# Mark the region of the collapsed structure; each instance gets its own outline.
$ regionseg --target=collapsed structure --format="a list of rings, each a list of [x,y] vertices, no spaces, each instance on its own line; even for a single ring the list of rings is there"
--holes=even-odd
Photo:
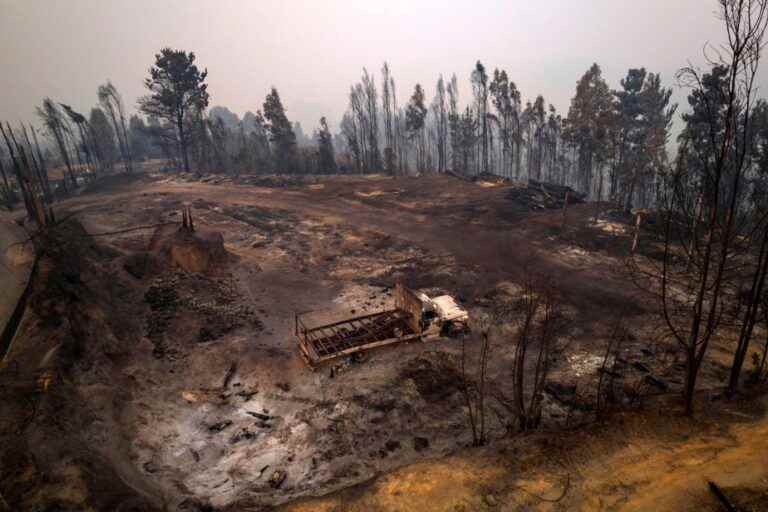
[[[445,295],[431,299],[424,294],[417,293],[399,283],[394,288],[394,307],[373,313],[312,327],[308,325],[305,319],[310,312],[295,314],[295,334],[297,338],[300,353],[307,364],[311,367],[345,356],[383,346],[413,340],[439,336],[445,326],[456,324],[465,326],[468,319],[468,313],[458,305],[451,296]]]

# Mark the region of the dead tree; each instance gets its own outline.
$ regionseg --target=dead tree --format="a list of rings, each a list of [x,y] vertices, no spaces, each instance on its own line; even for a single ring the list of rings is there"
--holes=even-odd
[[[603,387],[604,379],[607,374],[610,378],[606,395],[607,394],[610,399],[613,395],[613,383],[614,379],[617,375],[614,369],[617,357],[627,333],[623,325],[624,315],[620,315],[617,319],[610,334],[601,366],[598,371],[598,378],[596,394],[596,403],[595,407],[598,418],[601,414],[605,405],[603,398],[604,392]]]
[[[396,162],[396,149],[395,134],[393,122],[392,93],[393,95],[394,83],[391,79],[391,74],[387,62],[384,62],[382,69],[382,112],[384,124],[385,143],[384,154],[384,167],[387,173],[394,175]]]
[[[46,203],[51,203],[53,199],[49,185],[47,170],[38,146],[37,156],[36,154],[28,134],[26,127],[22,124],[22,132],[26,142],[26,147],[31,161],[33,162],[37,179],[41,189]],[[30,130],[32,131],[34,137],[34,129],[30,125]]]
[[[487,375],[488,358],[491,350],[491,334],[492,322],[489,317],[479,317],[473,321],[472,331],[478,333],[480,340],[480,352],[477,366],[472,376],[467,366],[468,358],[466,343],[466,337],[462,334],[462,340],[460,360],[461,391],[464,398],[473,440],[473,446],[483,446],[487,443],[486,430],[486,415]]]
[[[526,280],[517,309],[517,331],[513,339],[515,346],[513,378],[515,387],[514,402],[520,430],[525,431],[538,427],[541,417],[541,407],[543,394],[551,363],[551,358],[561,326],[561,314],[559,302],[554,286],[542,278],[529,275]],[[533,375],[528,371],[527,366],[530,350],[535,350],[535,362]]]
[[[749,215],[747,173],[750,166],[751,124],[755,83],[768,16],[768,0],[720,0],[720,12],[728,37],[728,45],[720,52],[709,52],[713,74],[704,74],[694,67],[683,68],[678,74],[679,81],[693,90],[690,101],[696,101],[707,135],[696,140],[698,144],[682,145],[676,167],[661,174],[659,208],[664,226],[659,239],[664,251],[660,263],[647,257],[642,271],[650,278],[665,325],[684,353],[686,361],[684,399],[686,415],[693,415],[693,401],[698,374],[711,340],[719,330],[727,312],[728,292],[739,278],[739,258],[755,241],[744,236],[752,219]]]
[[[44,208],[41,202],[42,192],[39,182],[36,181],[34,175],[31,170],[31,166],[23,146],[18,143],[12,130],[9,124],[4,129],[0,122],[0,131],[6,144],[24,202],[28,217],[36,223],[41,230],[44,227],[52,216],[52,212]]]
[[[512,375],[512,396],[507,396],[498,389],[494,392],[496,399],[513,417],[519,431],[528,431],[538,427],[541,420],[543,398],[553,354],[561,348],[558,344],[564,326],[562,310],[556,289],[550,281],[526,269],[523,285],[518,297],[505,307],[503,314],[505,323],[514,348]]]
[[[47,193],[49,197],[53,200],[53,194],[50,185],[50,180],[45,160],[43,156],[37,136],[36,129],[30,125],[30,131],[31,131],[34,142],[39,164],[41,169],[41,176],[43,180],[42,184]]]
[[[739,336],[730,372],[727,392],[728,396],[733,396],[738,388],[741,371],[746,358],[755,327],[759,321],[759,317],[762,304],[762,299],[765,293],[766,278],[768,274],[768,221],[763,227],[763,232],[755,266],[753,268],[746,299],[746,305],[740,320]]]

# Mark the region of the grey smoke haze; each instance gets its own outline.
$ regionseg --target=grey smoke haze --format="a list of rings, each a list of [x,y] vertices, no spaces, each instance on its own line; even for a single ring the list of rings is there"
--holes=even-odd
[[[718,42],[724,38],[720,23],[713,14],[717,6],[715,0],[542,0],[472,1],[396,0],[242,1],[70,0],[66,1],[0,0],[0,120],[33,120],[35,107],[46,95],[86,112],[96,103],[96,86],[111,78],[132,110],[143,91],[142,81],[157,51],[164,45],[196,52],[199,65],[208,69],[212,105],[223,105],[240,115],[260,108],[271,84],[278,88],[291,119],[300,121],[309,134],[323,114],[334,130],[346,107],[349,85],[358,80],[364,66],[378,75],[383,61],[388,60],[397,83],[398,102],[403,105],[418,81],[431,97],[438,74],[457,74],[464,100],[470,95],[468,77],[477,58],[489,68],[504,67],[528,100],[540,93],[565,114],[577,80],[593,62],[599,63],[610,86],[616,88],[629,67],[644,67],[661,74],[666,86],[674,84],[674,72],[688,61],[704,64],[701,51],[705,41]],[[675,100],[683,104],[685,91],[676,90]]]

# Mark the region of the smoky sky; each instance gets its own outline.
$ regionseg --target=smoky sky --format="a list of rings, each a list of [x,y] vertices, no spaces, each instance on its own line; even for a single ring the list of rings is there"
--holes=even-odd
[[[378,76],[384,60],[388,61],[397,85],[398,104],[404,105],[417,82],[423,85],[430,99],[438,76],[458,75],[462,100],[470,96],[469,74],[478,58],[490,70],[504,68],[527,100],[540,94],[565,115],[578,79],[594,61],[600,65],[611,88],[616,88],[629,67],[643,67],[660,74],[665,85],[675,86],[674,72],[689,62],[703,65],[702,49],[705,42],[717,43],[725,39],[721,23],[714,15],[718,4],[713,0],[473,0],[469,1],[395,0],[239,1],[99,0],[0,0],[0,119],[34,121],[34,109],[46,95],[86,113],[96,102],[96,86],[110,78],[133,111],[155,53],[166,46],[195,52],[199,65],[208,69],[211,105],[223,105],[240,115],[260,108],[271,85],[278,88],[290,119],[300,121],[308,134],[325,115],[334,131],[346,107],[349,86],[359,79],[363,66]],[[685,91],[675,87],[674,100],[684,104]]]

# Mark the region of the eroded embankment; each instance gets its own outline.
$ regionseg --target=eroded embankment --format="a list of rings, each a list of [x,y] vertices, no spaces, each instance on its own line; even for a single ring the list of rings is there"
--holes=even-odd
[[[115,368],[115,361],[131,347],[132,332],[116,309],[125,295],[120,289],[120,283],[98,262],[109,258],[109,251],[92,242],[80,225],[70,221],[48,234],[40,249],[39,268],[31,281],[26,308],[0,374],[0,492],[12,510],[111,510],[122,509],[153,510],[161,505],[161,495],[148,480],[137,472],[127,456],[130,441],[121,417],[129,384]]]
[[[2,361],[16,332],[25,308],[30,289],[29,283],[33,280],[36,267],[36,261],[30,244],[23,243],[25,238],[23,231],[9,220],[0,219],[0,361]]]

